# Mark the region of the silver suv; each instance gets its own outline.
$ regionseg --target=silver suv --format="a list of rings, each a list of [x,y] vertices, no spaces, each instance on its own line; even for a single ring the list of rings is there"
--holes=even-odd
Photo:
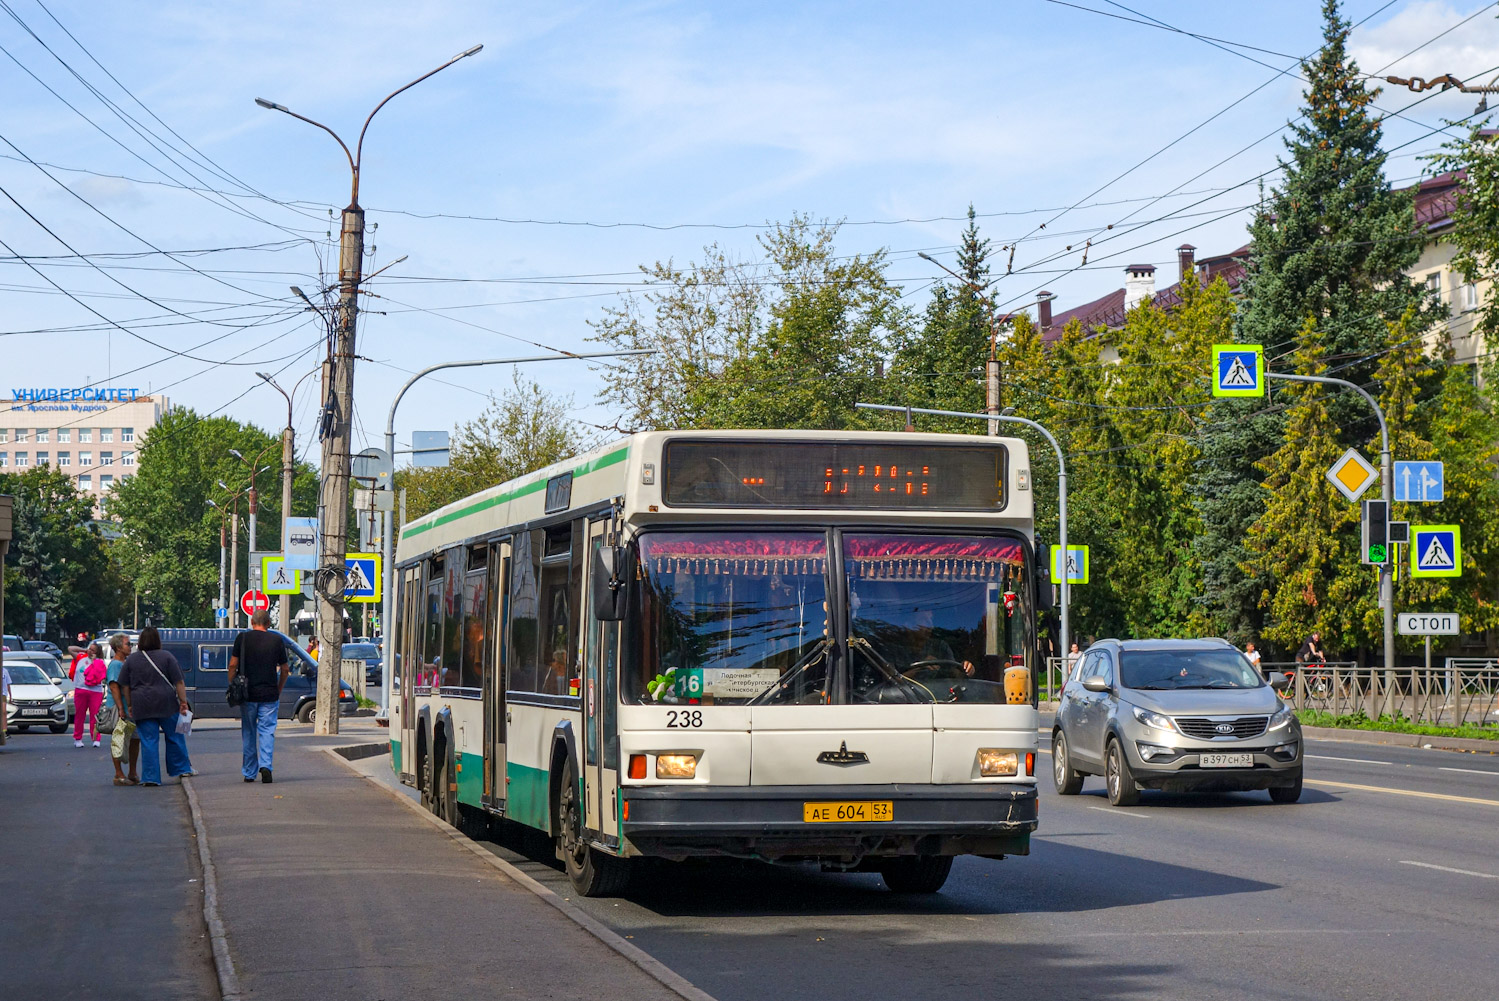
[[[1087,774],[1104,776],[1109,803],[1121,807],[1137,803],[1142,787],[1174,791],[1267,789],[1273,803],[1293,803],[1300,797],[1303,781],[1302,738],[1298,719],[1277,693],[1286,683],[1279,675],[1269,685],[1239,651],[1224,640],[1107,640],[1092,644],[1073,667],[1060,696],[1052,737],[1054,784],[1059,795],[1077,795]]]

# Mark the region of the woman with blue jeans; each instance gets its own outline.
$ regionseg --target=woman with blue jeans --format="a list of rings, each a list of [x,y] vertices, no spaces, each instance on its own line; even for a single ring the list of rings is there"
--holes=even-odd
[[[161,777],[159,747],[165,737],[167,773],[171,777],[197,774],[192,769],[184,736],[176,731],[180,713],[188,711],[183,673],[174,655],[161,649],[160,637],[155,627],[148,626],[141,631],[136,650],[126,658],[120,677],[120,686],[125,698],[121,717],[135,721],[141,746],[141,786],[159,786]]]

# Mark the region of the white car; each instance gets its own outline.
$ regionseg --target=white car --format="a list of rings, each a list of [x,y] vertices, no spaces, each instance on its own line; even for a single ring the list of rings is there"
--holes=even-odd
[[[29,663],[37,666],[64,695],[68,723],[72,724],[76,711],[73,693],[76,683],[68,678],[66,665],[56,656],[40,651],[6,652],[5,661],[7,667],[14,663]]]
[[[53,733],[64,733],[68,727],[65,695],[35,663],[18,658],[5,657],[4,668],[11,678],[9,698],[6,702],[7,711],[6,726],[7,732],[13,729],[26,733],[32,725],[47,725]]]

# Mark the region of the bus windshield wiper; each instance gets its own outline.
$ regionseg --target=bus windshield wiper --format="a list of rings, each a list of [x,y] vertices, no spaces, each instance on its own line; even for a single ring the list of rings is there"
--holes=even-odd
[[[800,674],[813,664],[831,648],[832,642],[830,638],[824,637],[800,660],[763,691],[749,700],[746,705],[759,704],[778,691],[782,691]]]
[[[849,637],[848,645],[865,653],[876,667],[890,681],[906,692],[913,702],[922,703],[918,685],[900,674],[895,668],[882,658],[869,641],[863,637]],[[929,691],[927,696],[932,697]]]

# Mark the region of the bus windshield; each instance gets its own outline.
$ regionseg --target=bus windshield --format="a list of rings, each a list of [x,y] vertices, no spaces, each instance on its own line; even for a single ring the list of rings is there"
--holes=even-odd
[[[773,698],[778,704],[827,702],[828,665],[827,542],[823,532],[703,532],[653,532],[640,537],[640,587],[636,588],[639,630],[626,655],[624,697],[638,703],[748,704]]]
[[[851,693],[854,702],[1006,702],[1003,673],[1008,666],[1030,666],[1024,549],[1018,538],[883,534],[846,534],[843,539],[844,568],[849,582]]]

